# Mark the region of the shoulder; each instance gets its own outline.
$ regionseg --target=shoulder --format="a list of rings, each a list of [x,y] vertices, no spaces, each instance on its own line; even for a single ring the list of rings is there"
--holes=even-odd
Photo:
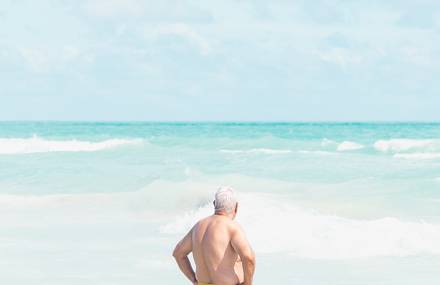
[[[240,225],[235,220],[231,220],[228,224],[229,232],[230,230],[231,235],[241,232],[242,232],[242,229]]]
[[[210,224],[211,220],[211,216],[210,216],[203,218],[199,220],[199,221],[195,223],[191,231],[195,231],[202,230],[208,226]]]
[[[209,222],[210,218],[210,216],[203,218],[199,220],[195,223],[194,227],[205,224],[205,223]]]

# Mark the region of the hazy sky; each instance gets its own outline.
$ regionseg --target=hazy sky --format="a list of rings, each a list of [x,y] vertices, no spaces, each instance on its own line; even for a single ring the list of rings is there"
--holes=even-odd
[[[91,0],[67,1],[44,0],[38,1],[0,0],[0,120],[278,120],[333,120],[440,120],[440,1],[402,1],[225,1],[184,1]]]

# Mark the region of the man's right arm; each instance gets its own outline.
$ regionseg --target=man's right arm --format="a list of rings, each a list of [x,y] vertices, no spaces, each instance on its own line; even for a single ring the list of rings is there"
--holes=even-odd
[[[242,229],[237,225],[233,228],[231,239],[231,243],[233,247],[240,257],[242,262],[244,275],[244,280],[243,285],[252,285],[255,268],[256,258],[255,260],[255,255],[246,238]]]
[[[194,284],[198,283],[197,282],[196,276],[194,271],[189,260],[188,255],[192,250],[192,242],[191,237],[193,229],[191,229],[188,233],[176,246],[173,252],[173,255],[180,269],[189,280]]]

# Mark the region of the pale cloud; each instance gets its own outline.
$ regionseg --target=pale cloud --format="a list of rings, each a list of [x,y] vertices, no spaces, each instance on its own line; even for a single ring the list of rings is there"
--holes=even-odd
[[[334,48],[326,50],[317,50],[312,53],[316,54],[320,60],[331,63],[335,64],[343,68],[345,68],[350,65],[354,65],[362,63],[364,59],[362,55],[357,53],[352,50],[345,48]]]
[[[79,49],[79,48],[72,46],[65,46],[63,49],[64,58],[68,61],[76,59],[81,53],[81,51]]]
[[[50,63],[49,56],[48,52],[42,49],[34,48],[19,48],[18,50],[21,55],[27,64],[31,69],[32,70],[36,72],[47,72],[50,68]]]
[[[391,94],[401,94],[412,100],[413,94],[434,98],[439,91],[439,85],[433,79],[440,70],[440,4],[436,1],[422,9],[416,9],[421,3],[393,0],[387,2],[369,1],[233,1],[197,1],[91,0],[63,1],[41,0],[37,6],[28,1],[16,1],[5,8],[0,27],[0,70],[4,70],[0,85],[11,94],[55,94],[58,87],[66,89],[72,97],[82,94],[110,94],[118,104],[126,104],[136,108],[143,102],[154,102],[157,106],[140,110],[138,114],[157,114],[150,118],[191,119],[192,115],[175,106],[187,104],[197,110],[207,110],[199,118],[212,119],[212,101],[227,105],[235,105],[237,101],[246,102],[258,97],[255,107],[242,115],[241,111],[230,111],[239,118],[265,118],[260,111],[269,102],[279,110],[279,118],[292,118],[290,114],[299,114],[315,101],[322,90],[331,88],[334,103],[347,98],[359,98],[373,91],[395,102]],[[81,112],[66,114],[72,118],[93,117],[94,112],[84,113],[81,106]],[[72,86],[70,75],[83,78],[83,84]],[[113,110],[124,118],[135,118],[132,112],[125,111]],[[23,85],[16,89],[23,78],[32,80],[34,86]],[[337,111],[333,117],[322,115],[321,119],[338,119]],[[353,104],[353,114],[364,111]],[[90,95],[91,99],[101,102],[97,95]],[[436,105],[423,106],[421,101],[419,110]],[[429,26],[424,22],[425,16],[430,19]],[[340,110],[340,104],[335,104],[333,110]],[[110,109],[102,113],[112,117]],[[49,113],[41,111],[43,117]],[[391,112],[387,118],[394,118]]]
[[[169,24],[160,25],[152,29],[147,27],[146,32],[147,36],[159,37],[165,35],[172,35],[183,38],[194,45],[199,50],[202,55],[207,55],[211,50],[211,46],[207,39],[190,26],[186,24],[182,23],[175,23]]]
[[[83,7],[88,14],[93,16],[102,17],[127,16],[133,16],[140,17],[143,13],[143,1],[135,0],[88,0]]]
[[[19,54],[31,71],[38,73],[48,73],[54,70],[58,70],[62,69],[67,65],[73,62],[84,62],[89,63],[93,62],[93,55],[82,52],[78,47],[72,46],[65,46],[58,48],[37,48],[21,47],[17,49]]]

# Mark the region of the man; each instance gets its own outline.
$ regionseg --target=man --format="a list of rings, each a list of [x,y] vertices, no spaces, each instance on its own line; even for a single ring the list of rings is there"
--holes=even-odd
[[[214,202],[215,214],[199,221],[176,246],[174,250],[173,255],[180,269],[191,282],[195,285],[235,285],[239,284],[246,285],[252,285],[255,266],[255,257],[254,253],[245,237],[244,232],[234,220],[236,216],[238,207],[238,203],[233,189],[228,187],[220,187],[216,193]],[[196,267],[196,274],[194,271],[188,258],[188,254],[192,252]]]

